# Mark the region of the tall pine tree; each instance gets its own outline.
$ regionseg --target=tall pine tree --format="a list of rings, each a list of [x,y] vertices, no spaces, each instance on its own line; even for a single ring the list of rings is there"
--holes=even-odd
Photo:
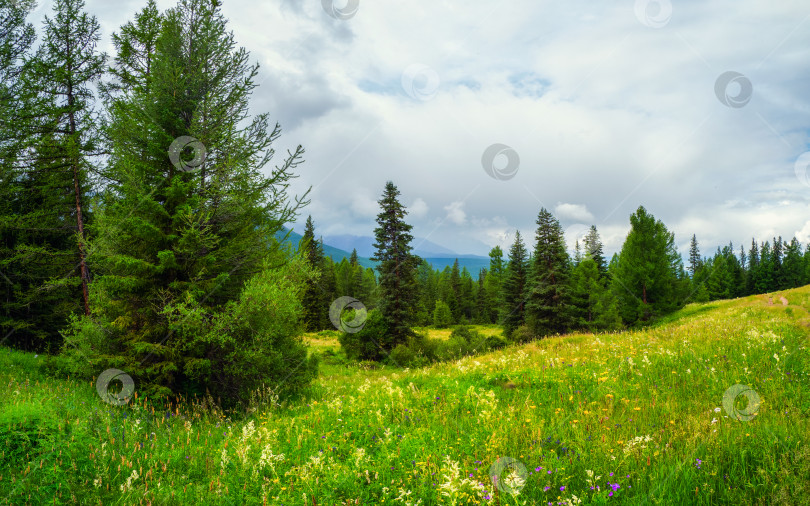
[[[320,243],[315,239],[314,226],[311,216],[308,216],[305,225],[305,229],[299,246],[304,250],[304,255],[311,267],[318,270],[319,276],[310,280],[307,284],[302,300],[303,308],[303,321],[305,329],[310,332],[322,330],[323,318],[324,311],[322,307],[324,290],[321,287],[321,280],[324,274],[320,270],[323,264],[324,260],[323,250]]]
[[[530,279],[527,289],[526,319],[535,335],[542,336],[565,332],[570,326],[572,315],[569,280],[571,267],[570,258],[567,252],[563,230],[558,220],[543,207],[539,213],[537,220],[536,242],[532,261]]]
[[[257,65],[250,64],[247,51],[237,46],[221,12],[207,0],[181,0],[177,6],[165,13],[148,73],[130,72],[140,84],[124,87],[117,95],[106,127],[111,154],[107,172],[109,185],[103,196],[91,243],[94,272],[92,321],[76,321],[70,333],[97,367],[115,365],[136,378],[143,393],[202,392],[207,388],[230,396],[256,383],[243,374],[257,374],[266,380],[292,373],[290,385],[312,372],[306,367],[291,373],[283,364],[300,358],[301,346],[288,341],[295,322],[280,322],[274,331],[254,321],[252,325],[219,332],[213,327],[234,316],[241,294],[256,276],[271,277],[285,260],[274,237],[306,202],[301,198],[292,201],[286,193],[303,152],[300,146],[266,177],[262,170],[275,154],[271,146],[281,133],[279,124],[270,129],[266,113],[248,119],[249,99],[256,86]],[[115,61],[119,74],[129,73],[130,61],[120,55]],[[271,310],[280,310],[294,302],[286,301]],[[266,347],[279,345],[285,349],[271,351]],[[270,339],[264,332],[282,332]],[[186,320],[198,322],[197,327],[188,327]]]
[[[400,192],[392,181],[387,181],[382,197],[378,202],[381,208],[376,220],[378,225],[375,229],[375,254],[371,259],[378,262],[379,282],[379,307],[387,324],[389,336],[379,336],[379,343],[385,351],[390,351],[399,344],[403,344],[412,333],[410,326],[414,319],[417,300],[416,269],[419,260],[412,252],[411,242],[413,238],[410,233],[412,226],[403,221],[408,212],[399,201]]]
[[[529,274],[529,267],[526,248],[521,237],[520,231],[516,231],[515,240],[510,248],[502,286],[502,312],[501,323],[505,337],[509,338],[516,329],[525,323],[525,298]]]

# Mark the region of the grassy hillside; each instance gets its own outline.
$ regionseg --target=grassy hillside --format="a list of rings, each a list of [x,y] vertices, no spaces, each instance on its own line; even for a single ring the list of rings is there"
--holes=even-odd
[[[774,295],[773,302],[764,296],[689,306],[652,329],[611,335],[568,335],[417,370],[379,369],[347,365],[330,351],[337,343],[328,333],[307,336],[315,352],[328,356],[310,397],[282,405],[258,397],[250,415],[237,420],[209,408],[200,400],[184,402],[169,412],[152,408],[150,401],[137,397],[127,408],[103,404],[93,384],[49,377],[44,358],[3,350],[0,362],[0,498],[11,504],[271,504],[300,505],[367,504],[700,504],[807,504],[810,490],[810,384],[807,349],[810,326],[810,286]],[[724,394],[738,383],[752,388],[761,404],[746,406],[747,393],[724,405]],[[494,487],[490,475],[509,462],[513,462]]]

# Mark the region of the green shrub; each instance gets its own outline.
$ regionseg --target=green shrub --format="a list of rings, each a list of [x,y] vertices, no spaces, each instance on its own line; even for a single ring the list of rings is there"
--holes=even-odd
[[[502,348],[507,345],[507,341],[501,337],[497,336],[488,336],[486,339],[486,346],[487,350],[497,350]]]
[[[513,331],[509,337],[510,341],[517,343],[525,343],[530,341],[534,339],[535,335],[527,325],[521,325]]]
[[[166,304],[161,311],[162,323],[168,331],[163,335],[161,344],[153,344],[159,336],[140,333],[124,315],[112,322],[86,317],[75,318],[65,334],[65,355],[71,358],[75,373],[87,377],[96,377],[106,368],[117,367],[133,377],[138,395],[153,397],[179,392],[189,395],[209,393],[228,407],[249,401],[251,393],[257,389],[272,388],[281,398],[300,392],[317,376],[317,355],[309,356],[301,337],[302,291],[313,272],[303,259],[295,257],[279,268],[267,260],[260,271],[247,281],[237,298],[219,306],[206,306],[190,291],[185,292],[182,298]],[[160,355],[159,367],[144,359]],[[124,348],[124,336],[131,336],[131,342]]]
[[[346,355],[351,360],[382,360],[387,354],[383,351],[388,339],[388,331],[387,324],[382,314],[379,310],[375,309],[369,312],[364,326],[359,332],[351,333],[343,333],[338,337],[340,344]]]

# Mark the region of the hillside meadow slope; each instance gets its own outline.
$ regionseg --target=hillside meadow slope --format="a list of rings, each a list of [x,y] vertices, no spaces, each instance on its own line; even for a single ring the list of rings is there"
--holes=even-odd
[[[257,395],[249,414],[235,419],[199,399],[183,400],[166,410],[136,395],[127,407],[103,403],[93,383],[51,376],[45,358],[2,349],[0,359],[0,504],[265,504],[282,505],[385,504],[810,504],[810,384],[807,349],[810,326],[810,286],[774,294],[689,306],[649,330],[603,335],[565,335],[420,369],[364,368],[330,358],[335,339],[310,335],[314,352],[328,356],[308,397],[278,405],[270,395]]]

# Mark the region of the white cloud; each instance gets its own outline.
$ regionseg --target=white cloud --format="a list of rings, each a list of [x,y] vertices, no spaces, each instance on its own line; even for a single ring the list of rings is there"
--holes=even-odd
[[[581,204],[575,204],[561,203],[556,206],[554,210],[556,215],[560,220],[567,219],[584,222],[591,222],[595,217],[588,211],[586,206]]]
[[[466,214],[464,210],[463,211],[464,202],[458,201],[450,204],[444,207],[447,212],[447,219],[453,223],[457,225],[462,225],[466,223]]]
[[[424,218],[428,214],[429,207],[425,201],[421,198],[416,198],[412,204],[408,208],[408,213],[411,218],[418,219]]]
[[[597,225],[607,252],[618,250],[627,234],[629,217],[641,204],[665,222],[682,246],[695,232],[706,254],[732,240],[736,243],[801,232],[810,241],[806,222],[810,194],[795,173],[794,162],[810,145],[810,102],[804,86],[810,77],[810,32],[800,24],[810,15],[810,4],[796,0],[769,4],[758,0],[674,1],[670,22],[658,30],[643,25],[636,17],[634,2],[515,0],[507,7],[487,1],[361,2],[357,15],[341,22],[326,15],[318,2],[254,2],[230,0],[222,7],[238,42],[262,65],[253,102],[254,113],[266,112],[285,129],[275,148],[279,157],[300,143],[308,151],[290,190],[299,194],[311,186],[313,204],[301,216],[311,213],[320,227],[371,236],[378,199],[386,180],[394,180],[410,207],[414,236],[432,234],[437,222],[428,219],[428,209],[446,209],[447,219],[433,236],[452,249],[472,238],[494,245],[516,229],[532,232],[539,207],[553,208],[558,219]],[[715,95],[715,79],[728,69],[744,74],[753,84],[753,98],[744,108],[727,108]],[[520,155],[520,167],[514,178],[502,181],[488,177],[480,163],[483,150],[495,143],[507,144]],[[87,0],[87,10],[98,15],[104,29],[103,46],[108,50],[110,30],[117,30],[143,3],[129,0],[120,8],[98,0]],[[439,86],[427,101],[411,98],[402,87],[402,73],[413,64],[424,64],[437,73]],[[469,224],[498,217],[504,221],[482,231]],[[174,0],[159,0],[160,9],[174,5]],[[724,22],[733,11],[735,23]]]

